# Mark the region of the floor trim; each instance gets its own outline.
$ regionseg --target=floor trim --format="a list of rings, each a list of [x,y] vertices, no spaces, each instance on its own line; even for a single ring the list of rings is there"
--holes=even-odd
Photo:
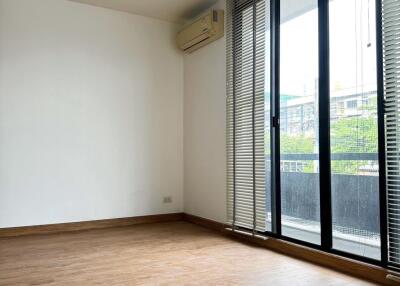
[[[39,234],[48,234],[95,229],[127,226],[141,224],[165,222],[175,221],[179,221],[183,220],[183,213],[172,213],[170,214],[162,214],[121,218],[88,221],[65,223],[44,225],[4,228],[0,228],[0,238]]]
[[[183,219],[184,221],[192,223],[198,225],[217,231],[223,232],[225,228],[225,225],[219,222],[212,220],[200,217],[185,213],[183,213]]]
[[[377,266],[350,259],[340,256],[328,253],[275,238],[269,238],[266,240],[259,239],[225,230],[226,225],[222,223],[185,213],[183,216],[183,220],[214,230],[219,231],[226,235],[232,236],[242,241],[249,242],[279,253],[322,266],[363,279],[373,282],[388,285],[399,285],[397,282],[387,278],[387,275],[392,275],[393,273],[387,269]]]

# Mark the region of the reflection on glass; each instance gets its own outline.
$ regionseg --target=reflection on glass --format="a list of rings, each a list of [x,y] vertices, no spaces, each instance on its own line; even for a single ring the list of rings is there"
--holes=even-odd
[[[272,231],[271,196],[271,150],[270,115],[271,106],[270,97],[270,72],[271,68],[270,59],[270,47],[271,49],[270,40],[270,20],[269,22],[270,8],[269,1],[265,1],[265,13],[266,17],[265,22],[265,64],[264,70],[265,78],[264,83],[265,97],[264,101],[265,111],[264,124],[265,136],[264,140],[265,164],[265,180],[266,202],[266,231]]]
[[[379,202],[378,152],[376,73],[375,12],[374,1],[362,0],[332,0],[330,4],[330,72],[331,89],[330,94],[331,112],[330,116],[331,134],[331,161],[333,240],[333,248],[347,252],[376,259],[380,259]]]
[[[281,192],[282,224],[282,235],[287,236],[320,245],[319,167],[318,135],[318,18],[317,1],[299,1],[281,0],[280,55],[280,110]]]

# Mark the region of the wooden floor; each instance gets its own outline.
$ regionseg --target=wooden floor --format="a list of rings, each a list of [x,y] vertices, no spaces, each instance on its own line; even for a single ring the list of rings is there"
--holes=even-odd
[[[198,226],[184,222],[174,222],[95,230],[47,235],[37,235],[15,238],[0,238],[0,285],[170,285],[291,285],[374,285],[369,283],[261,248],[236,241]]]

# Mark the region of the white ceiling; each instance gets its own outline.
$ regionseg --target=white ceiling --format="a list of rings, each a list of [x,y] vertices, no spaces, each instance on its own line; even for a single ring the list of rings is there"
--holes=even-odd
[[[171,22],[178,23],[183,23],[190,19],[217,2],[217,0],[70,0],[70,1],[83,3],[96,6],[127,12],[134,14],[141,15]]]

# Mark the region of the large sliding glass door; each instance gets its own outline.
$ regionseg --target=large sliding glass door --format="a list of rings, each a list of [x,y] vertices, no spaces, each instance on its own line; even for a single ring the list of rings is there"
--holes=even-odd
[[[318,0],[295,1],[287,0],[280,0],[280,19],[280,113],[280,160],[281,182],[281,209],[282,235],[316,244],[321,244],[320,231],[319,162],[318,124]]]
[[[364,0],[332,0],[329,7],[330,15],[330,127],[332,212],[333,234],[333,248],[343,251],[380,260],[379,173],[378,150],[377,69],[375,5],[374,1]]]
[[[381,259],[382,232],[381,227],[381,176],[378,143],[382,135],[378,131],[378,122],[382,114],[378,114],[378,89],[376,15],[376,2],[371,0],[270,0],[274,9],[271,15],[279,15],[279,20],[273,31],[272,44],[279,52],[272,55],[272,108],[276,118],[272,117],[272,141],[271,158],[277,153],[271,167],[277,172],[271,179],[274,183],[270,189],[272,206],[277,205],[275,234],[283,238],[331,252],[378,263]]]

